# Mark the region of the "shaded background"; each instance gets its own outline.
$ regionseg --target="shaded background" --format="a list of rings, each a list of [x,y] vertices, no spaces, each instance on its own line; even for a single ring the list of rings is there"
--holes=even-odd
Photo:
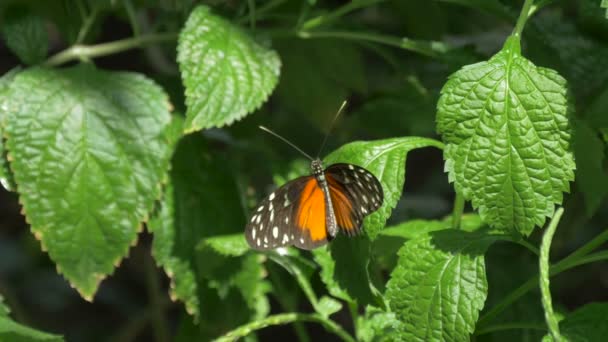
[[[348,28],[373,30],[397,36],[445,41],[455,48],[440,58],[429,58],[410,52],[382,46],[361,45],[337,40],[274,39],[272,44],[280,53],[283,65],[280,83],[270,100],[261,110],[228,128],[203,132],[211,149],[227,156],[225,161],[241,183],[261,189],[271,189],[274,178],[308,167],[306,161],[287,146],[257,129],[259,123],[271,127],[311,154],[316,152],[335,110],[344,98],[350,101],[346,113],[336,124],[325,153],[349,141],[413,135],[436,137],[434,130],[435,106],[439,91],[447,76],[463,65],[486,59],[499,49],[514,25],[504,18],[441,1],[399,1],[395,0],[350,14],[341,26]],[[183,305],[169,301],[168,280],[150,257],[151,235],[141,232],[138,244],[112,275],[102,282],[94,303],[85,302],[56,271],[54,266],[33,236],[20,211],[17,195],[0,188],[0,289],[17,321],[39,329],[65,335],[67,341],[151,341],[155,319],[167,320],[171,335],[187,336]],[[578,116],[608,85],[608,25],[598,1],[559,1],[528,22],[523,51],[536,65],[553,67],[569,80],[575,96]],[[408,156],[404,194],[388,224],[414,218],[442,218],[452,210],[453,191],[444,172],[441,152],[433,148],[412,151]],[[104,69],[139,71],[155,79],[170,93],[176,110],[183,113],[183,91],[175,63],[175,44],[164,44],[96,59],[95,64]],[[571,195],[566,196],[565,214],[552,246],[554,260],[567,254],[606,227],[608,213],[605,201],[591,210],[586,196],[573,183]],[[489,287],[487,308],[536,272],[538,259],[519,246],[500,243],[490,249],[487,256]],[[552,281],[554,302],[559,311],[566,312],[589,302],[608,300],[608,271],[606,263],[596,263],[561,274]],[[186,17],[190,2],[162,1],[157,6],[145,1],[135,1],[141,22],[169,31],[178,31]],[[119,5],[103,12],[87,42],[92,43],[110,41],[131,36],[131,29]],[[543,322],[539,295],[534,291],[519,301],[498,320],[528,319],[532,322]],[[66,48],[66,29],[48,21],[50,55]],[[478,340],[538,340],[538,332],[516,332],[482,335]],[[262,330],[258,335],[261,340],[294,338],[293,328],[285,326]],[[207,1],[231,19],[243,9],[238,1]],[[0,41],[0,74],[20,64]],[[317,325],[307,325],[312,338],[336,339]],[[284,14],[299,13],[300,1],[288,1],[279,11]],[[344,310],[333,317],[352,332],[351,316]],[[520,1],[505,1],[505,13],[518,13]],[[322,8],[337,8],[341,1],[319,1]],[[0,5],[1,19],[12,4],[3,1]],[[541,231],[537,229],[529,239],[538,246]],[[281,312],[277,302],[271,295],[272,312]],[[322,290],[321,280],[314,278],[314,285]],[[43,5],[29,0],[30,5],[43,9]],[[65,6],[70,1],[52,0]],[[250,206],[255,203],[255,198],[247,198]],[[312,310],[304,304],[301,311]]]

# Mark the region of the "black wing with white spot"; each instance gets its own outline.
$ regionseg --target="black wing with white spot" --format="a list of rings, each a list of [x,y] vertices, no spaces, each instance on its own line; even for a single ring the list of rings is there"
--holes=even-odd
[[[325,170],[325,174],[328,181],[334,212],[336,216],[338,226],[340,230],[350,236],[360,233],[364,218],[380,208],[383,202],[384,196],[381,184],[377,178],[369,171],[361,167],[350,164],[341,163],[331,165]]]
[[[245,233],[246,239],[251,248],[258,250],[267,250],[289,245],[293,244],[301,239],[301,233],[296,227],[295,222],[295,213],[299,199],[303,189],[307,182],[313,178],[312,176],[305,176],[293,180],[285,184],[266,197],[253,212],[246,226]]]

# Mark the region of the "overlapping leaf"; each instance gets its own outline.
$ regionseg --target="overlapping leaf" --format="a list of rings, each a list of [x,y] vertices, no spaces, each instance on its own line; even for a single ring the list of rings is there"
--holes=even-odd
[[[241,204],[239,191],[231,172],[223,162],[210,152],[202,136],[191,135],[184,138],[179,144],[173,159],[170,178],[159,210],[148,226],[154,235],[153,254],[157,261],[172,279],[171,288],[171,296],[184,302],[189,313],[193,314],[195,320],[202,316],[214,321],[220,317],[213,318],[214,312],[205,311],[204,303],[224,300],[248,305],[254,314],[263,314],[268,308],[264,301],[264,294],[268,289],[262,278],[264,272],[258,255],[243,255],[248,249],[244,243],[242,232],[245,222],[244,212]],[[233,308],[225,308],[228,315]],[[225,235],[238,232],[241,235]]]
[[[479,313],[483,307],[487,294],[484,254],[487,248],[496,239],[483,232],[470,233],[459,230],[446,230],[423,235],[406,242],[400,251],[398,265],[391,274],[391,278],[387,285],[386,297],[401,324],[400,329],[400,339],[407,341],[427,341],[431,340],[452,341],[466,341],[474,330]]]
[[[48,35],[44,20],[40,17],[34,14],[20,9],[22,8],[16,8],[9,11],[2,26],[2,32],[7,46],[11,51],[17,55],[22,62],[28,65],[39,63],[46,57],[48,48]]]
[[[67,69],[55,70],[36,68],[24,71],[17,75],[11,84],[6,105],[5,131],[11,164],[23,208],[32,230],[59,269],[85,299],[91,299],[101,279],[108,275],[127,253],[160,193],[160,181],[168,166],[173,136],[167,95],[153,82],[138,74],[101,71],[85,64]]]
[[[445,167],[457,189],[478,208],[482,219],[494,227],[501,229],[515,229],[526,235],[532,231],[535,225],[542,225],[554,210],[554,204],[562,201],[562,192],[569,191],[569,182],[573,180],[575,164],[570,149],[570,126],[568,117],[570,106],[567,96],[566,81],[553,70],[537,67],[519,53],[519,41],[511,38],[502,50],[488,61],[467,66],[452,75],[444,87],[438,105],[437,128],[446,143],[444,154],[446,160]]]
[[[342,162],[358,165],[365,168],[375,175],[381,183],[384,193],[384,204],[375,212],[364,219],[364,229],[368,236],[373,240],[384,226],[397,202],[401,196],[405,179],[405,165],[408,152],[415,149],[432,146],[440,148],[444,145],[433,139],[414,137],[405,137],[371,141],[363,141],[346,144],[333,152],[324,159],[325,165]]]
[[[278,82],[280,59],[274,51],[264,47],[255,41],[239,28],[218,16],[211,13],[209,7],[199,6],[191,14],[180,35],[178,46],[178,60],[185,88],[186,104],[188,108],[185,129],[188,132],[206,128],[223,126],[243,117],[257,108],[266,100]]]

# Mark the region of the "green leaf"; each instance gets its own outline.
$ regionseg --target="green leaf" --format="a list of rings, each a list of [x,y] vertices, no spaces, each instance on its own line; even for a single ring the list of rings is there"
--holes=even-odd
[[[178,45],[178,60],[185,88],[186,104],[188,108],[185,126],[185,131],[190,132],[202,129],[230,124],[255,110],[264,103],[277,84],[281,62],[278,55],[272,50],[266,48],[256,42],[245,33],[228,21],[211,13],[208,7],[198,6],[191,14],[180,34]]]
[[[596,212],[600,205],[602,200],[608,193],[608,174],[604,169],[604,156],[605,144],[599,136],[598,132],[594,130],[585,122],[581,121],[577,121],[575,126],[574,141],[574,148],[577,164],[576,176],[577,180],[577,186],[579,187],[584,199],[587,216],[591,217]]]
[[[326,318],[342,309],[342,304],[338,301],[330,297],[324,296],[319,301],[317,305],[317,309],[320,314]]]
[[[375,342],[394,341],[399,340],[399,333],[401,322],[396,317],[395,312],[386,312],[376,307],[371,306],[367,306],[364,315],[357,316],[357,332],[358,340],[365,342]]]
[[[365,168],[376,176],[382,185],[384,193],[384,203],[379,209],[364,220],[364,228],[370,239],[374,240],[386,222],[401,196],[405,179],[405,168],[407,153],[414,149],[432,146],[439,148],[444,147],[441,143],[433,139],[417,137],[405,137],[371,141],[363,141],[355,142],[344,145],[324,158],[325,165],[342,162],[358,165]]]
[[[380,234],[384,236],[399,237],[406,239],[412,239],[424,234],[427,234],[434,231],[443,230],[451,228],[452,225],[451,216],[443,220],[412,220],[404,222],[400,224],[383,229]],[[476,230],[483,226],[483,223],[478,215],[472,214],[464,214],[461,218],[461,223],[460,230],[471,232]]]
[[[197,245],[205,238],[233,233],[241,233],[245,223],[245,219],[238,188],[228,166],[222,160],[210,152],[204,139],[199,135],[191,135],[183,138],[178,145],[172,161],[170,176],[159,210],[147,226],[154,236],[152,251],[157,263],[163,267],[171,279],[171,296],[184,302],[187,310],[197,320],[203,312],[202,308],[204,296],[214,296],[211,292],[199,286],[208,282],[206,271],[221,266],[225,259],[217,253],[207,254],[197,250]],[[208,261],[203,258],[203,254],[208,256]]]
[[[10,311],[10,309],[5,305],[3,296],[0,293],[0,317],[6,317],[9,315]]]
[[[45,333],[19,324],[10,319],[9,315],[10,311],[3,301],[3,298],[0,294],[0,341],[21,341],[25,342],[48,341],[54,342],[65,341],[61,336]]]
[[[137,234],[148,217],[155,201],[160,195],[160,182],[167,169],[171,152],[171,119],[167,95],[156,84],[139,74],[101,71],[85,64],[67,69],[55,70],[36,68],[24,71],[15,77],[8,95],[5,131],[11,164],[24,212],[34,234],[56,264],[58,268],[86,300],[91,300],[101,280],[108,275],[128,252],[129,247],[136,242]]]
[[[41,17],[17,8],[9,11],[5,15],[5,20],[2,27],[2,31],[7,47],[24,63],[28,65],[36,64],[44,60],[47,55],[48,45],[48,36],[45,22]]]
[[[248,245],[242,232],[237,234],[226,235],[218,236],[214,236],[203,240],[198,244],[197,249],[202,249],[206,247],[210,247],[216,252],[224,256],[232,256],[236,257],[241,256],[248,252],[251,249]]]
[[[326,286],[329,293],[334,297],[350,302],[354,302],[353,298],[339,285],[334,275],[335,271],[335,262],[331,256],[329,248],[323,247],[313,250],[314,261],[321,267],[320,275],[321,279]]]
[[[592,303],[586,305],[567,315],[565,319],[560,321],[559,325],[563,336],[570,342],[583,342],[604,341],[608,333],[608,303]],[[548,333],[542,341],[554,341]]]
[[[447,341],[464,341],[469,339],[469,334],[473,332],[480,311],[483,307],[487,294],[487,285],[484,255],[487,248],[496,238],[483,232],[472,233],[451,229],[420,236],[405,243],[399,252],[399,261],[387,285],[386,296],[390,303],[391,308],[401,323],[401,340],[414,341],[438,340]]]
[[[446,170],[459,193],[471,201],[474,207],[479,209],[480,216],[493,227],[504,230],[514,229],[527,236],[536,225],[541,226],[554,211],[554,203],[561,203],[564,191],[569,191],[569,181],[573,181],[575,164],[570,149],[570,127],[568,116],[571,108],[567,96],[566,81],[555,71],[536,66],[519,54],[519,41],[510,38],[503,49],[488,61],[466,66],[451,76],[445,85],[438,105],[437,128],[446,143],[444,153]]]
[[[6,96],[8,92],[11,83],[20,70],[19,68],[15,68],[0,77],[0,183],[5,189],[10,191],[15,188],[14,180],[7,158],[7,152],[5,149],[4,134],[5,116],[6,106],[5,102],[7,98]]]

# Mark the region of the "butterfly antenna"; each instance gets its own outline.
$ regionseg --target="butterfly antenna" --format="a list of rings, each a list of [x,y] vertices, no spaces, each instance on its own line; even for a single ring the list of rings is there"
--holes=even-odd
[[[346,99],[341,105],[331,122],[328,130],[324,138],[318,153],[316,157],[319,157],[325,146],[332,129],[336,121],[339,116],[343,111],[347,104],[347,103]]]
[[[312,160],[314,159],[308,154],[299,148],[294,144],[285,138],[281,136],[273,131],[263,126],[259,126],[260,129],[278,138],[292,147],[298,151],[303,155],[309,159]]]

